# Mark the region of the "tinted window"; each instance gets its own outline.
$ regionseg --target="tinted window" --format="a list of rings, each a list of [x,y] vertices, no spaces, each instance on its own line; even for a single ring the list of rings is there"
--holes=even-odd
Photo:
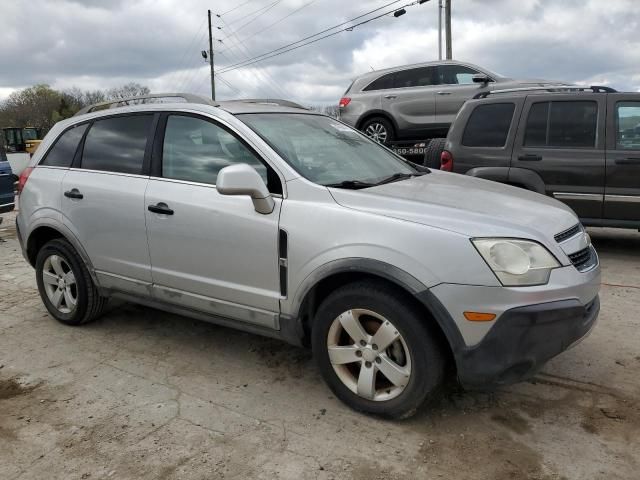
[[[146,145],[153,117],[152,115],[135,115],[110,118],[95,121],[87,134],[84,146],[82,161],[82,168],[124,173],[141,174]]]
[[[399,88],[423,86],[434,85],[434,78],[433,80],[435,69],[432,67],[422,67],[413,69],[399,71],[395,73],[394,82],[394,87]]]
[[[515,107],[514,103],[479,105],[472,113],[468,121],[463,135],[462,144],[466,146],[487,147],[503,147],[506,143],[507,138]]]
[[[374,81],[362,90],[365,90],[363,91],[378,90],[392,88],[393,86],[393,78],[394,74],[390,73],[382,76]]]
[[[443,84],[473,84],[473,76],[479,73],[479,72],[468,67],[459,65],[443,65],[438,67],[438,83]]]
[[[524,146],[547,146],[547,127],[549,108],[550,102],[544,102],[542,103],[535,103],[532,105],[528,116],[526,128]]]
[[[189,116],[171,115],[167,121],[163,150],[162,173],[163,177],[211,184],[215,185],[218,173],[222,168],[234,164],[245,163],[254,167],[267,183],[267,168],[258,160],[254,154],[233,135],[221,127],[207,120]]]
[[[41,162],[40,165],[64,167],[70,167],[78,145],[88,125],[89,124],[84,124],[73,127],[65,132],[60,136]]]
[[[640,150],[640,102],[619,102],[616,106],[616,125],[617,131],[616,148],[624,150]]]
[[[557,102],[536,103],[532,107],[529,114],[525,134],[525,146],[567,147],[578,148],[594,147],[596,142],[597,122],[597,103],[592,101],[563,101]]]

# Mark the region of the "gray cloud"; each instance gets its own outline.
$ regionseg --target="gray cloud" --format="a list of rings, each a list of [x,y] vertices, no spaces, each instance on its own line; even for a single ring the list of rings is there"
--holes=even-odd
[[[27,9],[19,0],[4,1],[0,23],[0,99],[14,89],[37,83],[48,83],[55,87],[106,88],[133,80],[148,85],[155,91],[189,91],[208,94],[208,68],[199,52],[207,48],[205,3],[197,0],[132,1],[118,0],[31,0]],[[562,0],[453,0],[454,57],[482,65],[507,76],[607,83],[621,89],[640,90],[640,38],[637,34],[640,17],[635,0]],[[336,102],[354,76],[372,68],[437,59],[437,0],[409,9],[401,18],[386,17],[359,28],[251,66],[225,73],[216,81],[220,98],[239,96],[285,96],[306,102]],[[216,38],[217,66],[222,67],[281,46],[385,4],[390,0],[362,2],[339,0],[318,0],[264,32],[253,35],[311,0],[283,0],[247,26],[247,15],[271,1],[255,0],[214,21]],[[238,2],[229,0],[212,2],[220,13],[233,8]]]

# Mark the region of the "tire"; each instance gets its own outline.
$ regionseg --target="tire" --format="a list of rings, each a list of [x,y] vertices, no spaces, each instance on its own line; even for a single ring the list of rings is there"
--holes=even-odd
[[[387,144],[395,139],[395,133],[394,128],[390,121],[382,117],[372,117],[364,122],[361,127],[361,131],[366,135],[380,143]]]
[[[435,138],[430,141],[425,152],[424,161],[424,166],[434,169],[440,169],[441,161],[441,155],[444,149],[446,142],[446,138]]]
[[[408,302],[404,293],[381,283],[368,281],[349,284],[331,293],[321,304],[316,314],[312,328],[312,344],[314,356],[324,379],[335,395],[354,410],[390,418],[405,418],[411,416],[428,399],[435,397],[444,377],[445,357],[436,334],[432,331],[421,313]],[[353,318],[364,330],[353,334],[347,332],[345,325],[353,332]],[[355,337],[361,334],[370,335],[363,346]],[[389,372],[389,365],[397,383],[392,383],[384,372]],[[395,334],[400,334],[388,347],[383,347]],[[365,395],[359,394],[361,379],[363,388]],[[373,336],[376,331],[387,336]]]
[[[84,262],[70,243],[63,239],[54,239],[45,244],[38,253],[36,259],[36,278],[39,292],[43,302],[52,317],[64,324],[76,326],[87,323],[95,319],[102,313],[107,301],[106,297],[101,297],[94,283]],[[58,305],[54,304],[58,298]]]

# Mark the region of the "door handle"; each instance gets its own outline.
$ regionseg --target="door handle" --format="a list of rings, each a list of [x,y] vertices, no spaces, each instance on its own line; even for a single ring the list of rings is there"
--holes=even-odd
[[[451,92],[444,91],[440,91],[436,93],[439,95],[451,95]]]
[[[83,199],[83,194],[79,192],[78,188],[74,188],[72,189],[64,192],[64,196],[68,198],[75,199]]]
[[[148,208],[149,211],[154,213],[166,215],[173,215],[174,211],[173,210],[169,208],[167,204],[163,202],[159,202],[158,204],[154,205],[149,205]]]
[[[387,94],[389,95],[385,95],[384,98],[389,99],[393,99],[397,98],[397,95]]]
[[[616,164],[625,165],[640,165],[640,158],[636,157],[628,157],[630,158],[616,159],[615,162]]]
[[[526,154],[518,157],[518,160],[523,161],[540,161],[543,159],[542,156],[534,154]]]

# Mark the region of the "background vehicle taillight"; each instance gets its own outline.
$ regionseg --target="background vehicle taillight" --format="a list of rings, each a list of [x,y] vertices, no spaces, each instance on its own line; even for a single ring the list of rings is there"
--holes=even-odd
[[[453,171],[453,164],[454,160],[452,154],[446,150],[441,153],[441,161],[440,170],[446,171],[450,171],[449,172]]]
[[[26,167],[20,175],[17,189],[18,195],[20,195],[25,186],[28,179],[30,175],[33,170],[33,167]]]
[[[340,99],[339,106],[341,108],[345,107],[350,103],[351,99],[352,98],[347,97],[343,97]]]

